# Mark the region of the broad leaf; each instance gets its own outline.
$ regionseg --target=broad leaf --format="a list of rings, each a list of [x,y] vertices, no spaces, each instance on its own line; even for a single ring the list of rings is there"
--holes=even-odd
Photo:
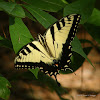
[[[12,48],[12,43],[9,39],[8,41],[7,39],[0,36],[0,46],[6,47],[12,49],[13,47]]]
[[[91,16],[88,20],[87,23],[84,24],[85,29],[86,29],[91,36],[100,44],[100,11],[95,8],[93,11],[92,15]]]
[[[11,39],[13,46],[13,50],[14,48],[15,53],[19,53],[18,52],[22,47],[32,41],[30,40],[33,39],[33,38],[30,33],[28,29],[20,18],[18,18],[14,17],[16,18],[10,17],[9,24],[9,28]]]
[[[87,21],[87,23],[92,24],[96,26],[100,26],[100,10],[99,10],[95,8],[94,9],[91,16],[90,17]]]
[[[47,28],[51,25],[56,21],[57,21],[56,18],[55,18],[49,14],[37,8],[32,6],[33,5],[23,5],[37,20],[46,28]]]
[[[25,14],[23,8],[19,5],[15,3],[11,2],[0,2],[0,8],[6,12],[10,15],[23,18],[25,17]]]
[[[37,80],[38,78],[38,76],[39,68],[35,68],[33,71],[33,69],[29,69],[29,71],[31,71],[35,76]]]
[[[25,14],[25,16],[33,21],[37,22],[36,21],[34,17],[33,19],[33,17],[28,11],[24,10]]]
[[[5,0],[0,0],[0,2],[3,2]],[[1,9],[0,7],[0,11],[3,11],[2,7]]]
[[[22,0],[25,2],[32,5],[32,6],[37,8],[38,10],[38,8],[44,10],[52,12],[56,12],[63,8],[66,4],[60,0]],[[67,3],[67,2],[66,1],[66,3]]]
[[[68,15],[69,14],[80,14],[82,16],[81,23],[85,23],[91,15],[95,4],[95,0],[77,0],[77,1],[67,5],[66,6],[64,9],[64,16]]]
[[[84,25],[85,28],[92,37],[100,44],[100,26],[96,26],[92,24],[86,23]]]
[[[0,77],[0,98],[7,100],[9,98],[10,94],[10,90],[9,89],[11,86],[8,80],[5,78],[1,76]]]
[[[72,42],[72,51],[73,51],[79,54],[83,57],[94,67],[91,62],[87,57],[83,50],[80,42],[76,36]]]
[[[94,45],[92,42],[92,41],[85,39],[80,39],[78,40],[82,43],[88,43],[92,45],[93,47]]]
[[[0,2],[3,2],[5,0],[0,0]]]

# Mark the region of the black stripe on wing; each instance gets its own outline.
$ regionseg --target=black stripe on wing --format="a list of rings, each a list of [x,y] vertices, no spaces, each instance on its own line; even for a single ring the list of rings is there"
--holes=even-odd
[[[27,53],[23,50],[25,49],[21,50],[21,52],[23,55],[27,55]]]
[[[54,26],[51,26],[50,29],[53,41],[55,41],[54,32]]]
[[[62,19],[61,20],[61,21],[58,21],[55,23],[50,27],[50,31],[52,36],[53,41],[55,41],[55,38],[54,33],[55,35],[54,30],[54,24],[56,24],[56,26],[59,32],[60,29],[61,31],[62,26],[61,28],[60,22],[61,22],[64,28],[65,24],[64,18]]]
[[[65,24],[64,18],[62,19],[61,20],[63,26],[64,28]]]
[[[26,49],[29,54],[31,51],[27,46],[23,49]]]
[[[71,21],[70,17],[68,15],[60,20],[56,22],[50,27],[50,31],[52,36],[53,42],[54,44],[55,39],[55,35],[54,30],[57,29],[55,27],[58,27],[57,28],[59,32],[65,25],[65,18],[67,17],[68,20],[69,21]],[[61,25],[62,23],[63,27],[61,27]],[[70,24],[72,23],[68,23],[66,24]],[[54,27],[54,26],[56,23],[56,26]]]
[[[56,23],[56,25],[59,31],[60,29],[61,31],[61,27],[59,21]]]
[[[26,48],[25,46],[23,50],[21,50],[21,52],[23,55],[27,55],[28,54],[24,51],[26,50],[29,54],[31,51],[26,45]]]
[[[32,44],[34,43],[29,43],[30,46],[37,50],[41,52],[36,46],[37,45]]]

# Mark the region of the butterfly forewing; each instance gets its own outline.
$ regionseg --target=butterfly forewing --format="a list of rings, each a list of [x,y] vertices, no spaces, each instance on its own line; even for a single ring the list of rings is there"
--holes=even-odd
[[[80,19],[80,15],[72,14],[74,15],[70,15],[63,18],[57,22],[48,29],[45,34],[46,41],[49,48],[54,58],[55,57],[57,59],[61,59],[61,57],[63,50],[63,44],[65,44],[68,38],[69,37],[71,41],[68,41],[69,44],[75,36],[76,31],[78,23],[78,22]],[[71,28],[75,29],[72,31]],[[70,32],[71,31],[73,32]]]

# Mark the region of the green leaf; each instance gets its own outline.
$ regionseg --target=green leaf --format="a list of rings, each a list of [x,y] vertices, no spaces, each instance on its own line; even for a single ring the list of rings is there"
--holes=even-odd
[[[92,24],[86,23],[84,25],[85,28],[92,37],[99,43],[100,43],[100,26],[96,26]]]
[[[100,26],[100,10],[99,10],[95,8],[94,8],[93,12],[89,19],[88,19],[87,23],[92,24],[96,26]]]
[[[5,0],[0,0],[0,2],[3,2]]]
[[[82,65],[86,58],[79,54],[75,52],[73,52],[73,59],[71,64],[71,68],[75,71],[82,66]],[[88,55],[92,48],[93,47],[86,47],[88,48],[84,48],[82,49],[86,56],[87,55]],[[92,66],[93,66],[93,65],[92,64]]]
[[[76,36],[72,42],[72,51],[73,51],[79,54],[83,57],[94,67],[91,62],[87,57],[83,50],[80,42]]]
[[[81,23],[85,23],[91,15],[95,4],[95,0],[77,0],[77,1],[67,5],[66,6],[64,9],[64,16],[68,15],[69,14],[80,14],[82,17]]]
[[[34,75],[36,78],[37,80],[38,78],[38,76],[39,68],[34,68],[36,69],[29,69],[29,71],[31,71]]]
[[[12,49],[13,48],[12,45],[11,41],[7,39],[0,36],[0,46],[2,46]]]
[[[60,0],[66,4],[67,4],[69,3],[65,0]]]
[[[25,14],[26,17],[36,22],[35,18],[33,18],[33,17],[28,11],[24,10]]]
[[[37,8],[32,6],[33,5],[22,5],[37,19],[45,28],[47,28],[56,21],[57,21],[56,18],[55,18],[49,14]]]
[[[16,18],[10,17],[9,22],[9,28],[11,40],[13,45],[13,50],[14,48],[15,53],[19,53],[18,52],[22,47],[32,41],[30,40],[33,39],[33,38],[28,29],[20,18],[18,18],[14,17]]]
[[[10,15],[23,18],[25,17],[25,14],[23,8],[19,5],[15,3],[11,2],[0,2],[0,8],[2,9]]]
[[[11,86],[8,80],[5,78],[1,76],[0,77],[0,98],[7,100],[9,98],[10,94],[10,90],[9,89]]]
[[[4,10],[0,8],[0,11],[2,11]]]
[[[83,39],[78,40],[82,43],[88,43],[92,45],[93,47],[94,45],[90,40],[84,39]]]
[[[5,0],[0,0],[0,2],[3,2]],[[1,9],[0,7],[0,11],[3,11],[2,7]]]
[[[66,4],[60,0],[22,0],[25,2],[32,5],[32,6],[37,8],[38,10],[38,8],[44,10],[52,12],[56,12],[62,9]],[[66,1],[66,3],[67,3],[67,2]]]
[[[85,29],[86,29],[91,36],[100,44],[100,11],[95,8],[93,11],[92,15],[91,16],[88,20],[87,23],[84,24]]]
[[[3,40],[4,38],[0,36],[0,40]]]

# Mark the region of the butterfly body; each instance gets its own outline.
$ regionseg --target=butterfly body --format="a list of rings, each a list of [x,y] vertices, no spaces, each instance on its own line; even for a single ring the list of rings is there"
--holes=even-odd
[[[72,45],[71,47],[71,42],[75,36],[75,35],[79,21],[80,21],[80,15],[78,14],[71,14],[73,15],[69,15],[61,19],[48,28],[44,35],[43,36],[40,34],[38,35],[38,39],[37,41],[33,41],[25,46],[19,51],[18,55],[15,59],[15,68],[20,69],[33,69],[37,67],[39,67],[39,69],[45,73],[56,76],[59,72],[61,70],[65,70],[69,68],[70,67],[68,67],[71,62],[70,56],[71,58],[72,54],[72,50],[71,52]]]

